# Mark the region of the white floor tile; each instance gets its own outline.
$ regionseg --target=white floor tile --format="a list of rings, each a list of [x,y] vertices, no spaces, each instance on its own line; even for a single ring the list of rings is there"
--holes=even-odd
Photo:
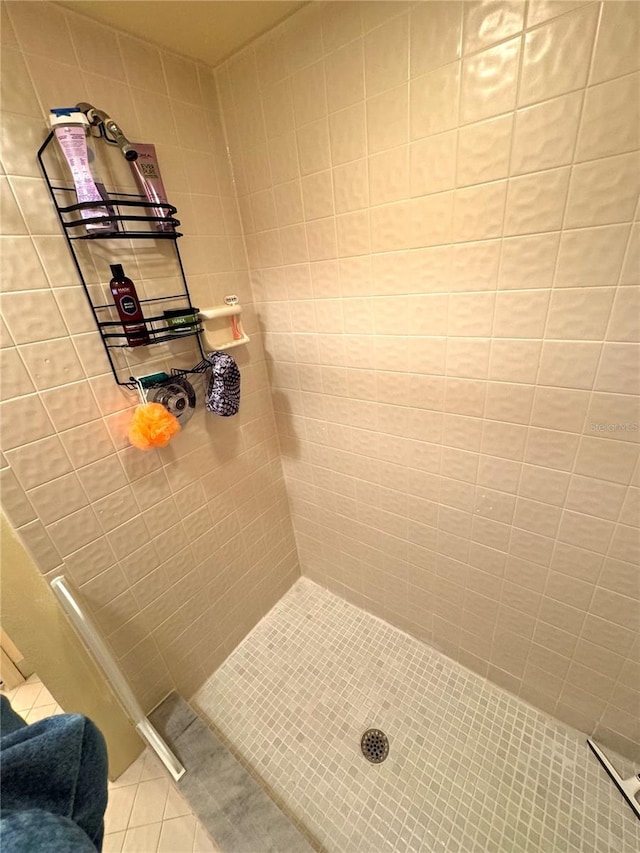
[[[147,749],[143,754],[144,760],[140,778],[140,781],[146,781],[161,778],[166,778],[167,772],[165,767],[159,759],[151,750]]]
[[[189,815],[163,821],[159,843],[157,849],[159,853],[192,853],[193,849],[195,834],[196,820],[193,815]]]
[[[15,693],[11,702],[13,710],[21,714],[31,709],[36,701],[40,693],[43,688],[41,683],[39,681],[35,682],[28,682],[17,688]]]
[[[117,788],[110,788],[109,793],[109,798],[105,818],[105,831],[109,833],[116,832],[127,829],[133,805],[138,788],[137,784],[125,787]]]
[[[161,827],[161,822],[150,824],[128,829],[126,833],[122,849],[122,853],[155,853],[160,835]]]
[[[140,781],[145,759],[145,751],[117,778],[117,779],[109,783],[111,787],[115,788],[134,784],[137,785]]]
[[[202,825],[198,822],[196,826],[195,838],[194,839],[193,853],[218,853],[218,849],[204,829]]]
[[[157,757],[147,748],[117,780],[109,783],[109,799],[105,817],[105,834],[102,853],[155,853],[160,841],[163,853],[217,853],[217,848],[213,844],[177,788],[171,782],[164,767]],[[42,684],[37,674],[33,674],[20,687],[1,691],[10,701],[14,710],[30,723],[65,712]]]
[[[56,715],[57,704],[48,704],[50,705],[35,706],[23,716],[26,722],[30,724],[37,722],[48,717]]]
[[[55,698],[51,694],[46,687],[42,686],[40,692],[37,697],[35,702],[33,704],[33,708],[38,707],[44,705],[56,705],[57,703]]]
[[[129,821],[129,828],[162,821],[170,785],[168,778],[156,779],[141,782],[138,786]]]
[[[175,847],[176,843],[183,844],[185,833],[190,836],[189,846],[185,848],[186,853],[191,853],[192,849],[201,853],[217,853],[217,849],[195,816],[179,790],[171,781],[163,766],[148,749],[114,782],[109,782],[109,805],[107,811],[105,845],[103,853],[154,853],[155,849],[146,846],[157,837],[155,827],[161,826],[155,844],[160,838],[160,832],[167,823],[172,824],[164,834],[163,849],[171,853],[181,853],[182,847]],[[161,778],[142,780],[143,771],[154,776],[160,767]],[[174,823],[175,819],[188,818],[185,823]],[[128,841],[124,844],[126,827]]]
[[[122,831],[105,834],[102,850],[102,853],[121,853],[126,833],[124,830]]]
[[[6,697],[12,705],[16,693],[18,688],[7,689],[6,687],[2,686],[0,689],[0,693]]]
[[[182,795],[173,785],[170,785],[168,796],[165,806],[164,817],[165,821],[174,818],[186,815],[191,814],[191,809]]]

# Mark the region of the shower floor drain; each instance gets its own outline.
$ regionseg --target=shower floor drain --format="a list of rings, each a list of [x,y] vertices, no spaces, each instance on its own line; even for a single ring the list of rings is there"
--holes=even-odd
[[[389,742],[387,736],[383,731],[376,729],[368,729],[363,734],[361,740],[361,749],[364,756],[369,762],[377,764],[381,763],[387,758],[389,751]]]

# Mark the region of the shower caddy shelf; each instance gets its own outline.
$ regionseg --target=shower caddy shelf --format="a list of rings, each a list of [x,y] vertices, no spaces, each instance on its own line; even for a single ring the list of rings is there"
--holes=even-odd
[[[176,218],[177,208],[168,203],[150,202],[141,194],[119,193],[101,201],[70,204],[60,204],[60,193],[75,194],[74,187],[53,183],[45,165],[43,155],[56,135],[50,131],[37,153],[37,158],[53,203],[75,267],[92,312],[108,361],[117,384],[135,391],[137,383],[131,375],[127,381],[121,381],[111,351],[128,349],[125,332],[119,320],[103,320],[99,312],[113,311],[115,306],[111,304],[96,304],[92,299],[75,246],[75,241],[128,240],[172,240],[183,287],[181,292],[172,295],[139,299],[140,303],[159,310],[161,302],[182,303],[184,308],[192,309],[195,314],[177,241],[183,235],[177,229],[181,222]],[[200,336],[203,327],[199,318],[188,332],[175,333],[164,315],[154,313],[144,320],[151,341],[146,346],[192,337],[196,339],[202,360],[192,369],[172,369],[171,374],[175,376],[204,372],[208,368]],[[88,223],[109,222],[118,222],[120,230],[110,233],[82,233],[78,231]],[[83,209],[106,206],[105,215],[83,219],[80,213]],[[174,227],[172,231],[138,230],[142,224],[153,225],[159,223],[168,223]],[[151,213],[150,209],[162,210],[163,216]],[[106,210],[107,206],[113,210],[113,215]]]

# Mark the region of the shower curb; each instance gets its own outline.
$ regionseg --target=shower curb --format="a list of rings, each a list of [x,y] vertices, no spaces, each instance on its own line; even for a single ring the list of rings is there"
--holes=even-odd
[[[179,789],[222,853],[313,853],[313,849],[299,831],[264,790],[213,732],[178,694],[172,692],[149,716],[150,721],[170,746],[187,771],[177,784]]]

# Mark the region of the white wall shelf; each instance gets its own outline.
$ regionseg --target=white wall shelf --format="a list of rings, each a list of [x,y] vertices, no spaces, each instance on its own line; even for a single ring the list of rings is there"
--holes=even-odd
[[[240,318],[242,307],[234,297],[225,297],[226,304],[200,310],[198,316],[202,326],[201,341],[203,349],[207,352],[230,349],[242,345],[247,344],[250,340],[249,336],[243,330]],[[221,323],[228,318],[232,319],[230,323]]]

